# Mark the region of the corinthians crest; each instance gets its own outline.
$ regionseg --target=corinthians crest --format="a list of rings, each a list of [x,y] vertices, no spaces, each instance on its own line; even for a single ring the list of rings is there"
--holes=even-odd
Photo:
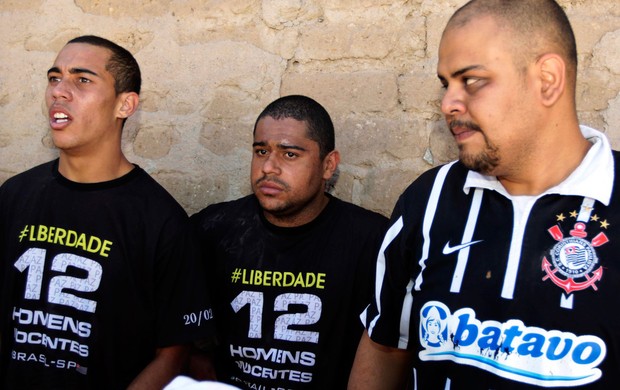
[[[587,224],[583,221],[599,221],[597,216],[590,216],[592,209],[591,205],[584,204],[578,216],[576,212],[571,213],[571,216],[576,217],[577,221],[566,237],[558,225],[549,228],[548,232],[557,242],[550,251],[551,262],[547,257],[543,257],[542,264],[542,269],[545,273],[543,281],[550,280],[555,284],[560,287],[568,294],[589,288],[597,290],[596,283],[602,279],[603,269],[600,265],[595,249],[609,241],[608,237],[602,231],[588,242]],[[565,217],[560,215],[557,220],[561,220]]]

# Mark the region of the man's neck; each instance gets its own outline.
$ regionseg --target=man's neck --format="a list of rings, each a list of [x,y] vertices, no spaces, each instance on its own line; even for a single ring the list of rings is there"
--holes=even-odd
[[[576,170],[583,160],[590,149],[592,144],[580,134],[569,142],[560,142],[553,148],[544,152],[537,153],[535,158],[525,164],[519,171],[520,175],[515,175],[497,176],[497,178],[509,194],[514,195],[538,195],[559,184],[565,180]]]
[[[134,167],[121,152],[112,158],[102,159],[76,156],[72,156],[66,153],[61,151],[59,161],[59,171],[61,175],[69,180],[80,183],[98,183],[113,180],[123,176],[131,171]]]
[[[287,215],[277,215],[263,211],[263,214],[269,223],[279,227],[284,227],[286,228],[302,226],[311,222],[318,217],[330,201],[329,197],[323,192],[319,197],[305,207],[302,211]]]

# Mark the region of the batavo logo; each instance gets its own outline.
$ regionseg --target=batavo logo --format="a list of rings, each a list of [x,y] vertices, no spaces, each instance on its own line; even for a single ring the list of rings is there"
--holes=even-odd
[[[515,319],[503,322],[489,320],[481,322],[472,308],[462,308],[452,313],[443,302],[431,301],[425,304],[420,312],[419,336],[422,349],[418,355],[422,361],[443,361],[448,360],[482,369],[511,380],[548,387],[577,386],[593,382],[601,377],[601,370],[597,368],[606,356],[606,346],[600,338],[592,335],[578,335],[558,330],[549,330],[527,326],[521,321]]]

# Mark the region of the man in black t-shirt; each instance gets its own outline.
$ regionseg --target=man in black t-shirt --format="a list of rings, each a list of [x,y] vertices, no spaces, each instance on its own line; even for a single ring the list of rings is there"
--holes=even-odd
[[[142,169],[128,161],[121,150],[121,134],[124,122],[138,107],[141,79],[138,64],[128,51],[108,40],[94,36],[82,36],[69,41],[60,52],[48,72],[48,85],[45,96],[53,142],[59,150],[59,159],[38,166],[7,180],[0,189],[0,329],[2,340],[0,356],[0,387],[7,389],[98,389],[161,388],[180,372],[185,363],[190,342],[210,338],[212,314],[203,281],[194,284],[193,276],[200,273],[187,214],[173,198]]]
[[[620,389],[620,315],[615,305],[620,294],[620,240],[619,153],[612,150],[603,133],[579,124],[575,103],[577,52],[572,28],[562,8],[554,0],[473,0],[462,7],[451,17],[441,38],[437,70],[445,91],[440,107],[459,148],[459,161],[432,169],[414,181],[397,202],[377,262],[375,297],[363,315],[367,330],[361,341],[350,380],[350,389],[402,389],[409,376],[413,388],[422,390],[451,389],[537,389],[541,388]]]
[[[213,287],[219,340],[215,361],[218,379],[244,388],[258,389],[344,389],[363,327],[359,321],[359,313],[368,303],[374,263],[387,218],[336,198],[325,192],[327,182],[333,179],[340,157],[334,146],[334,128],[328,113],[321,105],[308,97],[292,95],[280,98],[268,105],[255,123],[251,171],[252,195],[233,201],[212,205],[192,217],[203,245],[204,257],[210,271],[209,284]]]

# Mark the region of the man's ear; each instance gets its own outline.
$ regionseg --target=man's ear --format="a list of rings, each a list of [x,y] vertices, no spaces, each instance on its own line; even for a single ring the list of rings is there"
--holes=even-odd
[[[537,62],[541,85],[540,90],[540,96],[542,104],[547,107],[554,105],[565,91],[566,87],[566,65],[564,59],[559,55],[553,53],[549,53],[542,56]]]
[[[134,92],[125,92],[120,94],[120,106],[118,110],[118,118],[125,119],[131,116],[137,110],[139,102],[139,95]]]
[[[337,150],[333,150],[324,158],[323,163],[324,170],[323,175],[323,180],[329,180],[333,176],[337,169],[338,165],[340,161],[340,155]]]

